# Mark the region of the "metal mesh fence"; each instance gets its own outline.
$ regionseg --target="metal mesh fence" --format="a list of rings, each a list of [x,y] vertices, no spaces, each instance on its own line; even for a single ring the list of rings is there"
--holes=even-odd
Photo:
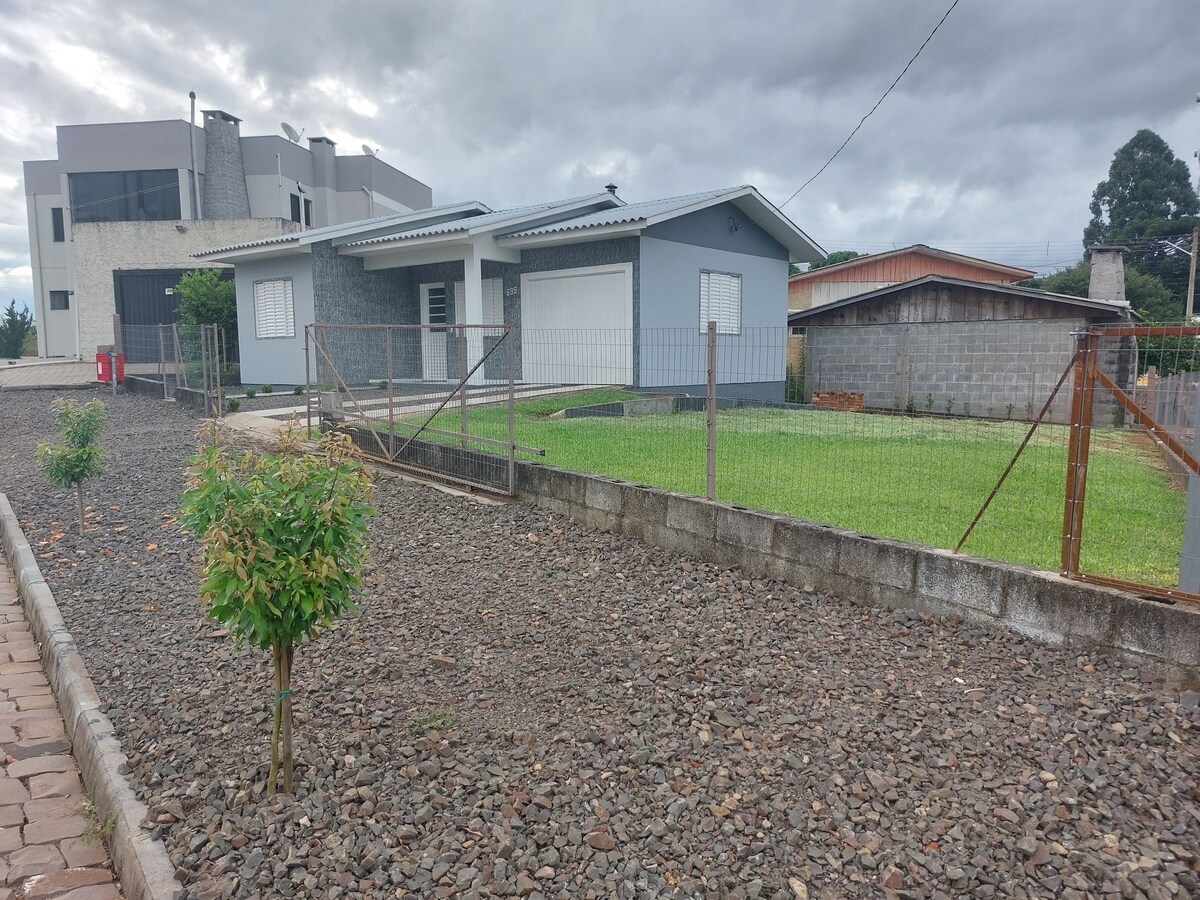
[[[322,411],[373,421],[372,431],[392,437],[382,452],[394,456],[399,442],[426,448],[422,466],[469,482],[504,486],[508,455],[701,496],[709,492],[710,415],[713,421],[712,493],[717,500],[778,512],[870,534],[954,549],[1011,465],[1003,483],[961,547],[964,552],[1061,571],[1077,339],[1082,323],[1071,320],[1018,321],[807,329],[801,350],[785,328],[762,328],[715,336],[713,390],[707,391],[710,356],[707,335],[696,328],[586,331],[517,329],[500,326],[313,327]],[[1092,390],[1091,453],[1079,567],[1151,585],[1178,585],[1187,491],[1168,453],[1109,391]],[[1184,351],[1165,361],[1163,350],[1126,336],[1100,336],[1092,358],[1095,366],[1140,403],[1152,401],[1148,378],[1167,383]],[[484,474],[488,456],[497,468]]]

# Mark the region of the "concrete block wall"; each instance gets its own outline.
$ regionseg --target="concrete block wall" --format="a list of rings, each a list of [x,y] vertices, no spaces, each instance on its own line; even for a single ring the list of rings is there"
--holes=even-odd
[[[522,462],[516,475],[519,498],[568,517],[584,525],[624,534],[667,549],[844,598],[997,624],[1050,644],[1086,646],[1162,670],[1171,678],[1200,678],[1200,607],[1148,601],[1134,595],[1065,579],[1055,574],[882,538],[614,480]]]
[[[867,408],[904,409],[911,395],[918,410],[925,410],[932,394],[932,411],[944,414],[948,402],[953,413],[977,416],[1006,417],[1011,403],[1013,418],[1025,418],[1038,412],[1075,350],[1074,330],[1087,324],[1081,319],[1048,319],[941,323],[810,327],[807,334],[806,391],[839,389],[862,392]],[[1052,408],[1049,421],[1063,423],[1069,418],[1070,390],[1063,389]],[[1097,408],[1097,422],[1105,422],[1104,411]],[[1114,359],[1104,358],[1100,364],[1112,367]]]

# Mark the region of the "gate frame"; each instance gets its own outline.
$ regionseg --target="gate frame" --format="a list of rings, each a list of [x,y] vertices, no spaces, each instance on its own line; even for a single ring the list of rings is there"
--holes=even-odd
[[[1154,438],[1164,444],[1188,470],[1191,477],[1200,477],[1200,461],[1172,434],[1143,409],[1105,373],[1097,367],[1095,360],[1099,338],[1104,337],[1152,337],[1161,336],[1200,337],[1200,325],[1154,326],[1117,325],[1094,325],[1075,333],[1078,348],[1074,360],[1075,373],[1070,418],[1060,573],[1065,577],[1159,598],[1200,603],[1200,594],[1084,572],[1080,563],[1086,495],[1086,481],[1092,423],[1092,409],[1097,385],[1109,394]]]
[[[415,324],[350,324],[314,323],[305,326],[306,408],[308,434],[312,433],[314,400],[318,419],[325,410],[321,405],[319,391],[313,391],[311,363],[319,358],[333,375],[335,389],[349,398],[357,419],[368,428],[379,450],[379,458],[391,466],[482,490],[516,496],[516,452],[542,456],[546,451],[515,444],[515,358],[513,338],[514,328],[511,323],[483,324],[450,323],[433,325]],[[396,419],[392,364],[392,330],[456,332],[462,347],[466,347],[468,331],[489,330],[498,338],[460,378],[447,380],[448,394],[419,426]],[[321,333],[333,330],[380,330],[384,332],[387,379],[387,419],[389,440],[385,446],[374,424],[384,420],[371,417],[360,405],[321,340]],[[458,439],[461,447],[466,448],[469,442],[503,449],[507,467],[506,488],[401,461],[399,457],[422,433]],[[506,349],[507,391],[503,402],[507,405],[507,441],[469,434],[467,413],[470,380],[502,345]],[[431,423],[457,396],[459,400],[460,431],[432,428]],[[397,426],[414,429],[395,450]]]

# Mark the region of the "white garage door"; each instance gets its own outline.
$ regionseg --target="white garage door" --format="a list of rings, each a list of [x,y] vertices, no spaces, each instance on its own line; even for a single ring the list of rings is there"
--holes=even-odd
[[[565,270],[523,275],[521,293],[521,327],[522,375],[525,382],[572,384],[633,384],[632,311],[632,265],[626,264]]]

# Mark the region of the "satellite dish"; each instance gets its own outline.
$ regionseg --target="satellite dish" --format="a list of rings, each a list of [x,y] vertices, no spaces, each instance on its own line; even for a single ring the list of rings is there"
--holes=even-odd
[[[362,144],[361,148],[364,154],[370,157],[375,157],[378,151],[372,149],[368,144]]]
[[[298,143],[304,131],[298,132],[293,126],[286,122],[281,122],[281,127],[288,139],[294,143]]]

